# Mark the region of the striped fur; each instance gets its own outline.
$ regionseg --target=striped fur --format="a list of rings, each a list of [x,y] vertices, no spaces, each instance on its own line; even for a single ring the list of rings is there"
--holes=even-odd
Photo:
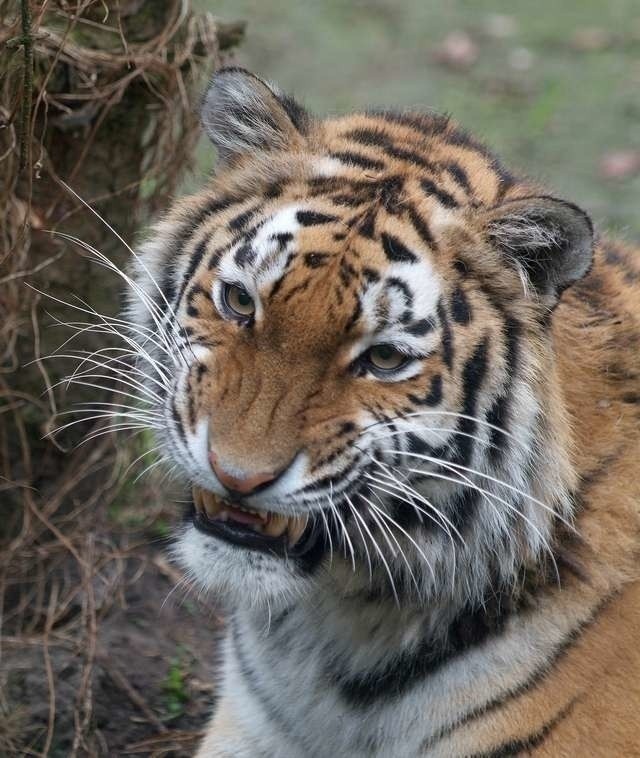
[[[230,602],[219,705],[199,757],[448,756],[571,755],[580,747],[592,756],[640,755],[634,715],[640,705],[640,654],[634,638],[640,613],[637,563],[640,378],[640,262],[631,248],[594,238],[585,213],[506,170],[488,150],[443,116],[379,111],[316,121],[276,89],[238,68],[218,73],[205,99],[202,119],[221,156],[217,172],[203,192],[175,203],[143,245],[135,279],[162,310],[177,356],[161,409],[165,422],[160,442],[191,484],[225,495],[206,458],[213,447],[234,474],[285,470],[274,484],[246,498],[248,507],[291,515],[306,513],[321,537],[304,559],[273,556],[233,546],[184,526],[175,551],[198,584]],[[253,323],[240,324],[225,315],[221,283],[241,285],[257,303]],[[393,345],[407,356],[397,372],[378,373],[365,358],[376,344]],[[132,302],[135,322],[154,328],[147,314]]]

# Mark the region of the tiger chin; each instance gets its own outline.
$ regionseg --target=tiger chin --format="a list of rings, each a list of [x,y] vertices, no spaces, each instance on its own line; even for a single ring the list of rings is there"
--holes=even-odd
[[[164,457],[183,474],[193,500],[173,550],[191,579],[229,607],[218,704],[198,756],[357,757],[569,755],[582,748],[591,756],[640,755],[640,670],[638,569],[640,424],[640,251],[596,236],[586,212],[505,168],[487,148],[446,117],[418,112],[373,111],[319,120],[281,91],[241,68],[219,70],[202,101],[202,123],[219,155],[215,172],[201,193],[177,201],[157,223],[137,254],[129,315],[154,379],[149,396]]]

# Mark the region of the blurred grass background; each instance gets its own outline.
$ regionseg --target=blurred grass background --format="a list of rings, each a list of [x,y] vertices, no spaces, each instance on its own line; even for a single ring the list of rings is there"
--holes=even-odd
[[[434,109],[447,112],[485,141],[513,167],[550,185],[557,193],[586,207],[599,225],[630,239],[640,239],[640,1],[632,0],[513,0],[509,4],[486,0],[329,0],[321,3],[314,0],[198,0],[201,7],[224,19],[247,18],[247,37],[237,56],[238,63],[280,84],[317,113],[339,113],[368,106],[382,105]],[[211,165],[212,153],[204,143],[200,148],[200,168],[205,170]]]

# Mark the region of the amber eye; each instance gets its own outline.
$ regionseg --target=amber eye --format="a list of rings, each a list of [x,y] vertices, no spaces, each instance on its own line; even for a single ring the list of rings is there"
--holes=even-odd
[[[407,356],[402,353],[391,345],[387,344],[380,344],[370,348],[367,354],[367,360],[373,367],[381,371],[391,371],[400,368],[407,360]]]
[[[255,304],[251,296],[247,293],[245,289],[239,286],[231,284],[225,284],[223,288],[223,295],[225,306],[235,315],[245,319],[251,318],[255,312]]]

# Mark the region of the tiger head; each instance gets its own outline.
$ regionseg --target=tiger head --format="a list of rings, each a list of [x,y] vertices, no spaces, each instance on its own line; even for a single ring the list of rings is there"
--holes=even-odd
[[[179,469],[193,488],[193,506],[175,548],[183,564],[200,584],[239,603],[274,602],[328,582],[335,592],[378,592],[423,602],[481,596],[489,583],[510,583],[522,570],[546,561],[559,522],[570,520],[574,473],[569,457],[570,439],[554,366],[553,311],[563,290],[586,273],[592,258],[592,226],[583,211],[510,174],[486,148],[441,115],[382,111],[318,120],[279,90],[243,70],[230,67],[217,73],[203,101],[202,122],[219,155],[214,177],[203,192],[179,201],[157,225],[138,255],[131,309],[146,339],[145,350],[157,373],[152,394],[164,457]]]

